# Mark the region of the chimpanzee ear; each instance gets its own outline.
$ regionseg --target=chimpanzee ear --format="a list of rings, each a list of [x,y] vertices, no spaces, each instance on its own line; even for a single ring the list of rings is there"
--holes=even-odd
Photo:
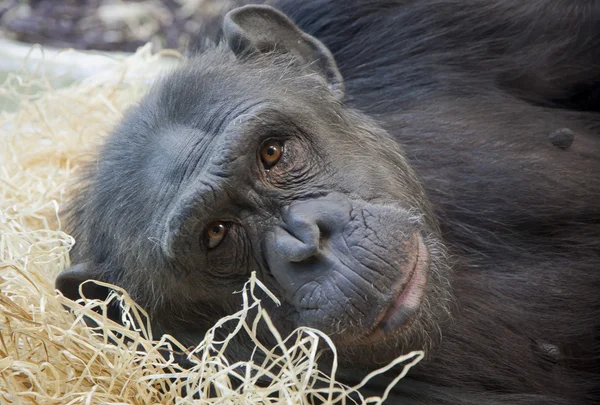
[[[309,64],[311,68],[325,78],[331,90],[338,99],[342,99],[344,91],[343,80],[333,56],[326,46],[315,38],[303,32],[284,14],[269,6],[259,5],[248,5],[233,10],[226,14],[223,26],[223,33],[230,47],[238,57],[247,57],[257,53],[265,53],[274,51],[292,54],[303,63]]]
[[[59,290],[64,296],[72,300],[76,300],[82,298],[79,292],[79,288],[82,283],[89,280],[100,280],[100,273],[95,266],[89,263],[80,263],[65,270],[59,274],[55,282],[55,288]],[[109,289],[94,283],[85,283],[82,288],[85,298],[105,300],[109,293]]]

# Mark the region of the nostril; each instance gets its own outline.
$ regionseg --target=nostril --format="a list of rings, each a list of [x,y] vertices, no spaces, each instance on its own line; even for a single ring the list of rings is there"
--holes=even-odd
[[[297,250],[294,255],[290,255],[289,261],[293,263],[304,263],[309,261],[315,258],[318,253],[318,248],[314,248],[313,246],[306,246],[305,244],[305,249]]]
[[[282,214],[283,223],[282,227],[288,236],[286,260],[290,262],[301,262],[306,263],[310,261],[319,259],[327,248],[332,236],[347,219],[347,213],[336,204],[324,201],[311,200],[293,203],[283,209]]]
[[[280,245],[283,247],[282,251],[290,262],[303,262],[317,255],[319,251],[319,232],[317,227],[316,231],[308,232],[307,231],[301,232],[286,229],[282,230],[288,235],[280,237]]]
[[[322,246],[326,244],[329,240],[331,235],[331,231],[326,222],[320,221],[315,225],[319,234],[319,245]]]

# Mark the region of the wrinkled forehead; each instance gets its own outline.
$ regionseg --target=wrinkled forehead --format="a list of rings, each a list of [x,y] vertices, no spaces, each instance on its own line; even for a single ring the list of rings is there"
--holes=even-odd
[[[282,133],[302,131],[311,132],[322,128],[325,122],[330,124],[337,114],[338,103],[333,99],[326,86],[313,74],[305,74],[297,67],[284,60],[241,62],[228,52],[218,49],[213,52],[193,59],[160,82],[153,90],[142,106],[143,114],[152,130],[156,154],[175,154],[181,158],[190,153],[196,155],[187,157],[203,165],[205,159],[211,152],[210,144],[218,143],[223,152],[232,149],[243,150],[255,136],[268,131]]]
[[[213,174],[224,179],[234,172],[237,164],[242,165],[255,154],[249,152],[256,150],[262,141],[272,137],[280,138],[295,135],[306,135],[306,119],[300,125],[298,117],[289,110],[269,100],[242,99],[235,104],[220,109],[216,108],[208,114],[194,120],[194,124],[172,121],[160,123],[148,141],[151,174],[155,179],[164,176],[167,181],[183,181],[201,174]]]
[[[162,120],[201,129],[208,133],[219,132],[219,128],[258,105],[263,104],[282,111],[295,111],[297,115],[317,111],[331,100],[330,95],[318,75],[308,72],[304,72],[284,57],[242,62],[237,60],[230,52],[218,48],[214,51],[191,60],[160,83],[155,90],[154,98]]]
[[[260,137],[317,132],[333,121],[337,104],[328,92],[325,85],[321,90],[319,80],[310,74],[305,75],[288,64],[273,62],[263,64],[239,62],[232,56],[218,52],[213,55],[204,55],[190,62],[159,83],[142,105],[140,114],[144,119],[146,128],[140,128],[137,132],[145,138],[148,173],[152,186],[161,192],[163,184],[181,184],[188,183],[211,171],[218,175],[227,175],[235,170],[235,162],[243,166],[243,159],[238,158],[257,148]]]

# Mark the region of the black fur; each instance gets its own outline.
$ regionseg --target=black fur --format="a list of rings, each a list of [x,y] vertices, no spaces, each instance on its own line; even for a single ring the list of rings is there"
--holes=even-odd
[[[449,251],[453,274],[441,272],[436,284],[451,279],[455,307],[450,322],[438,314],[422,324],[433,345],[426,359],[398,384],[389,403],[416,404],[595,404],[600,400],[600,103],[597,92],[600,79],[600,4],[592,1],[441,0],[301,1],[274,1],[301,29],[323,42],[330,49],[345,82],[344,110],[323,101],[328,97],[316,82],[296,80],[289,71],[289,95],[279,101],[296,111],[316,128],[353,126],[359,117],[380,142],[377,126],[354,109],[372,117],[403,149],[421,184],[416,186],[406,174],[403,202],[419,209],[426,219],[422,232],[441,241]],[[241,110],[248,111],[254,104],[230,104],[240,94],[275,97],[284,91],[271,82],[274,76],[265,66],[237,64],[228,52],[210,50],[202,54],[188,67],[171,77],[126,119],[103,152],[99,176],[93,170],[71,213],[73,232],[79,244],[74,253],[74,261],[90,261],[102,267],[100,278],[130,286],[139,277],[168,278],[165,285],[181,286],[190,261],[205,260],[187,238],[196,228],[174,234],[175,241],[162,241],[163,252],[149,238],[174,231],[161,227],[173,192],[162,189],[169,179],[153,180],[145,189],[139,171],[155,169],[177,178],[176,187],[190,189],[191,162],[172,157],[181,167],[151,165],[166,121],[172,124],[168,137],[195,139],[189,128],[201,129],[205,133],[219,133]],[[160,326],[185,341],[196,340],[217,316],[232,311],[236,304],[223,296],[226,288],[213,280],[206,290],[215,294],[193,308],[193,296],[182,311],[172,290],[151,295],[149,288],[132,295],[147,307],[153,307]],[[359,374],[349,366],[353,361],[365,369],[430,340],[415,341],[407,338],[396,350],[365,347],[348,351],[345,375],[349,383]],[[356,165],[363,175],[337,161],[350,179],[377,178],[376,169],[386,174],[388,155]],[[373,195],[400,192],[382,189],[376,180],[359,182],[370,194],[340,180],[334,190],[358,194],[357,201],[376,199]],[[228,206],[212,183],[201,197],[204,211]],[[263,269],[269,286],[286,296],[279,277],[274,279],[259,256],[239,265]],[[263,225],[280,204],[267,205],[262,195],[247,194],[245,203],[260,205]],[[313,191],[317,202],[334,186],[322,182],[301,191],[304,199]],[[392,375],[380,378],[367,388],[371,394],[380,394]],[[566,127],[571,141],[564,149],[551,136]],[[248,185],[224,181],[230,196]],[[212,80],[191,84],[194,77],[202,77],[210,72]],[[123,169],[122,177],[109,179],[116,167]],[[219,144],[226,148],[243,148],[233,141]],[[168,253],[173,247],[181,259],[171,260]],[[149,275],[131,268],[153,267]],[[361,330],[350,314],[347,324]],[[206,153],[198,165],[208,166]],[[385,219],[381,209],[367,206]],[[212,173],[227,179],[228,171]],[[246,247],[260,250],[252,240]],[[295,325],[281,322],[284,330]],[[205,148],[199,142],[189,148]],[[332,328],[333,335],[346,333]]]
[[[412,393],[415,403],[596,403],[600,398],[600,166],[600,103],[592,97],[579,108],[593,113],[565,110],[582,101],[572,93],[597,92],[597,81],[600,77],[600,6],[597,2],[432,0],[392,1],[351,1],[338,8],[328,1],[280,2],[281,7],[305,30],[323,41],[336,57],[352,104],[374,116],[404,147],[432,202],[443,231],[444,241],[460,259],[454,279],[459,306],[454,325],[444,335],[438,354],[410,377],[422,382]],[[560,364],[546,364],[531,351],[532,341],[552,342],[563,348]],[[577,132],[572,148],[564,152],[548,142],[548,135],[565,126]],[[443,391],[430,385],[450,387]],[[399,390],[411,384],[404,380]]]

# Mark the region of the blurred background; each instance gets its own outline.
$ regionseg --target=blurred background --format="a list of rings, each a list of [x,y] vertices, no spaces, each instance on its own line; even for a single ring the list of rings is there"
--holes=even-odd
[[[220,17],[229,9],[251,1],[244,0],[57,0],[0,0],[0,38],[27,43],[36,43],[57,48],[72,48],[80,50],[120,51],[133,52],[140,46],[150,42],[155,51],[166,48],[177,49],[183,52],[190,40],[197,40],[215,33],[220,28]]]

